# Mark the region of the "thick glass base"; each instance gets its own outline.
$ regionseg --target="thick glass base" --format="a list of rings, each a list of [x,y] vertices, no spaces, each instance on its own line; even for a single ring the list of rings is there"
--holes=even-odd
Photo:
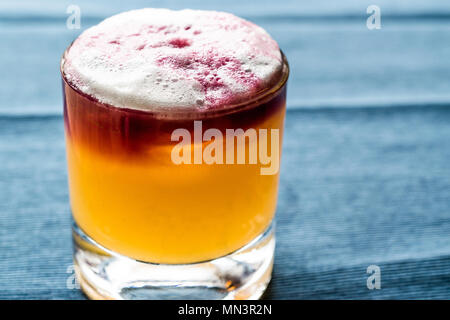
[[[102,247],[89,237],[74,223],[73,229],[74,251],[74,261],[77,278],[85,294],[92,299],[228,299],[259,299],[264,292],[271,278],[275,244],[274,229],[272,225],[264,232],[243,248],[229,255],[216,259],[199,263],[176,265],[153,264],[137,261],[113,252]]]

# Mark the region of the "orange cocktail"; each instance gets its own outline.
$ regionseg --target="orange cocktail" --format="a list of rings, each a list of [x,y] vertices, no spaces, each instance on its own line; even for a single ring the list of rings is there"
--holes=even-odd
[[[61,66],[64,94],[64,115],[70,200],[74,223],[74,262],[78,278],[89,297],[115,299],[162,298],[161,289],[177,292],[176,297],[182,296],[180,287],[199,294],[191,297],[238,299],[259,297],[266,287],[272,270],[275,242],[272,224],[276,208],[282,140],[286,103],[286,86],[289,70],[286,58],[268,33],[252,23],[227,13],[210,11],[142,9],[116,15],[85,31],[65,52]]]
[[[173,119],[168,119],[162,115],[115,108],[101,104],[78,92],[65,82],[65,123],[71,206],[75,221],[86,233],[106,248],[139,260],[160,263],[188,263],[208,260],[225,255],[240,248],[266,229],[271,222],[275,211],[278,186],[278,173],[271,175],[260,175],[262,164],[174,164],[170,155],[176,143],[171,141],[171,132],[179,127],[193,131],[192,113]],[[265,99],[264,103],[258,103],[223,114],[213,112],[194,116],[202,120],[202,129],[216,128],[225,133],[225,129],[252,128],[279,129],[282,133],[285,109],[285,87]],[[246,139],[247,158],[251,147]],[[203,142],[203,149],[209,142]]]

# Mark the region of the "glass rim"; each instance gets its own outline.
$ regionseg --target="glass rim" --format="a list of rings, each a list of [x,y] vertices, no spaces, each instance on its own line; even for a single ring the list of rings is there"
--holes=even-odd
[[[63,82],[77,93],[86,98],[96,103],[108,108],[129,113],[133,113],[152,116],[157,118],[166,119],[174,119],[184,120],[210,118],[238,112],[256,107],[268,101],[272,97],[276,95],[286,84],[290,73],[290,68],[287,58],[282,50],[280,48],[280,52],[282,60],[282,68],[280,78],[275,84],[246,100],[231,104],[225,104],[219,108],[215,108],[200,110],[194,107],[175,107],[157,108],[150,110],[145,110],[114,106],[114,105],[99,101],[98,99],[82,91],[70,83],[65,77],[64,68],[65,58],[73,43],[73,41],[63,53],[60,63],[60,71]]]

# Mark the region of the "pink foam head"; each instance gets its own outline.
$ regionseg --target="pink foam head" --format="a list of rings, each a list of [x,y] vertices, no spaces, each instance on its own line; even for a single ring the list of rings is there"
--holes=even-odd
[[[279,47],[266,31],[254,24],[228,13],[208,11],[153,9],[142,9],[122,13],[109,18],[82,33],[67,52],[63,70],[66,78],[76,88],[102,102],[118,107],[143,110],[154,110],[162,108],[215,108],[239,102],[253,96],[268,86],[280,74],[282,63]]]

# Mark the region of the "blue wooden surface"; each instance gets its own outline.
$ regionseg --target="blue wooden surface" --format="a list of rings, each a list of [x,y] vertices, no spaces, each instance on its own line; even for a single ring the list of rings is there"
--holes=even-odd
[[[265,297],[273,299],[328,299],[337,298],[360,299],[437,299],[450,299],[450,51],[450,3],[446,1],[378,1],[383,13],[382,30],[370,31],[365,27],[367,1],[340,1],[339,7],[320,0],[311,4],[288,1],[263,6],[233,0],[228,2],[210,1],[153,2],[155,6],[213,8],[235,12],[264,26],[278,41],[290,60],[291,72],[277,220],[277,247],[273,280]],[[61,52],[81,30],[68,30],[65,26],[67,5],[74,2],[53,0],[42,3],[4,1],[0,3],[0,255],[0,299],[83,299],[81,292],[72,288],[70,216],[68,201],[58,65]],[[144,5],[139,1],[120,3],[77,1],[82,10],[82,28],[86,27],[115,12]],[[368,290],[366,268],[373,264],[381,267],[381,290]]]

